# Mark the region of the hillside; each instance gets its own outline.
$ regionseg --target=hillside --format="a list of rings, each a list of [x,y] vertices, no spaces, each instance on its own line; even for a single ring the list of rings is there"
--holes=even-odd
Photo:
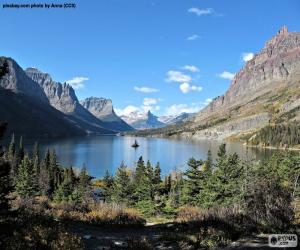
[[[251,141],[262,128],[273,124],[285,124],[294,121],[299,121],[300,117],[300,32],[288,32],[287,28],[283,27],[274,37],[267,41],[263,49],[255,55],[253,59],[247,62],[244,66],[235,76],[228,90],[224,95],[217,97],[206,107],[197,114],[195,118],[185,123],[178,126],[171,126],[158,130],[143,132],[143,135],[160,136],[168,136],[192,139],[200,139],[204,138],[215,139],[245,139]]]

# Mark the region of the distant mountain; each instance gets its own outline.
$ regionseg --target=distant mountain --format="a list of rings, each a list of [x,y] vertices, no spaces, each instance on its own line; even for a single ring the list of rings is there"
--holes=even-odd
[[[150,111],[146,113],[135,111],[125,116],[121,116],[121,118],[127,122],[129,124],[136,129],[140,130],[151,129],[162,128],[169,125],[179,124],[185,122],[190,119],[196,115],[196,113],[181,113],[180,115],[160,116],[161,117],[153,115]]]
[[[41,72],[41,71],[35,68],[29,68],[24,71],[34,81],[38,83],[43,90],[47,97],[51,105],[58,110],[68,115],[72,118],[73,122],[78,126],[82,128],[88,133],[113,134],[119,131],[113,128],[108,124],[100,120],[92,114],[86,109],[81,105],[77,97],[73,88],[69,85],[65,83],[62,84],[54,81],[48,73]]]
[[[113,108],[112,101],[109,99],[95,97],[91,97],[85,99],[80,102],[82,106],[86,109],[96,117],[102,121],[106,122],[110,124],[110,128],[113,129],[120,131],[129,131],[134,129],[119,117],[116,114]]]
[[[195,116],[197,114],[195,113],[188,113],[184,112],[179,115],[165,116],[158,117],[160,118],[157,119],[167,125],[179,124],[185,122],[189,119]]]
[[[287,124],[295,121],[298,125],[300,121],[300,32],[289,32],[287,27],[282,27],[276,35],[266,42],[264,48],[245,64],[241,70],[236,74],[229,88],[224,95],[216,97],[211,103],[197,114],[192,120],[176,126],[169,126],[159,130],[147,131],[148,135],[167,136],[198,139],[238,139],[250,141],[254,140],[263,129],[267,128],[269,138],[273,137],[270,127],[276,126],[282,128],[288,126],[277,126]],[[282,136],[292,132],[287,130],[282,132]]]
[[[148,129],[159,128],[166,126],[167,125],[159,121],[157,116],[153,115],[149,110],[147,113],[133,112],[127,116],[121,116],[122,120],[123,119],[134,128],[140,130]]]
[[[22,69],[13,59],[5,57],[0,57],[0,120],[8,122],[8,134],[14,133],[18,135],[39,136],[60,136],[83,135],[87,133],[82,129],[75,125],[70,116],[66,115],[52,107],[49,103],[48,98],[40,87],[38,83],[29,78]]]

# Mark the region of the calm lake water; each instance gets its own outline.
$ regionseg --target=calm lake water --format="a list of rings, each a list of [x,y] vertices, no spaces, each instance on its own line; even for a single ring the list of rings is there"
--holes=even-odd
[[[197,159],[206,159],[208,150],[210,149],[214,158],[216,157],[219,145],[222,143],[218,141],[206,140],[194,142],[179,140],[175,140],[156,138],[142,138],[111,136],[93,136],[89,137],[81,137],[65,139],[39,139],[41,153],[48,148],[56,151],[60,165],[65,166],[71,166],[80,168],[85,164],[88,170],[89,174],[95,177],[100,177],[104,175],[107,169],[110,173],[114,173],[122,161],[129,167],[133,167],[140,156],[143,156],[144,160],[150,160],[154,165],[159,161],[162,169],[162,174],[167,174],[176,169],[182,170],[186,168],[186,164],[189,158],[193,157]],[[271,150],[260,150],[253,148],[247,148],[240,143],[227,143],[227,151],[232,153],[236,152],[245,159],[262,159],[272,154]],[[27,138],[23,141],[27,149],[32,150],[34,141]],[[136,138],[140,146],[136,149],[131,147]]]

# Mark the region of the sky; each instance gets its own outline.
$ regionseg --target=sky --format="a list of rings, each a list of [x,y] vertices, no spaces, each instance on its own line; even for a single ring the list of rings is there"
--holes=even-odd
[[[233,77],[253,55],[262,49],[266,41],[276,34],[280,27],[286,25],[290,31],[300,31],[300,0],[253,0],[249,1],[231,0],[73,0],[77,9],[2,9],[2,3],[29,3],[40,2],[33,0],[0,0],[1,7],[0,12],[1,33],[0,44],[0,55],[12,57],[24,68],[35,67],[50,74],[55,81],[67,82],[73,86],[80,100],[92,96],[110,98],[118,114],[125,115],[133,111],[141,112],[150,110],[157,115],[174,115],[183,112],[197,112],[214,98],[224,93],[228,88]],[[59,0],[53,0],[49,2],[64,3]]]

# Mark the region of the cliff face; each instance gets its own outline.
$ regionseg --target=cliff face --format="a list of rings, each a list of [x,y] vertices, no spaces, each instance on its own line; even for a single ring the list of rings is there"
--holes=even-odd
[[[34,68],[28,68],[25,72],[32,80],[38,83],[41,88],[42,88],[50,103],[54,108],[72,117],[74,122],[80,127],[86,130],[87,133],[97,133],[112,134],[117,132],[114,131],[106,124],[98,119],[82,106],[79,101],[77,97],[73,88],[69,85],[65,83],[62,84],[58,82],[53,81],[51,77],[48,73],[44,73]]]
[[[261,128],[270,124],[287,123],[291,121],[300,121],[300,32],[288,32],[287,28],[283,26],[275,36],[265,43],[264,48],[249,61],[245,65],[235,76],[227,92],[223,95],[216,98],[193,118],[184,124],[180,125],[167,127],[156,131],[151,131],[150,135],[169,136],[197,139],[209,138],[213,139],[246,138],[256,134]]]
[[[228,91],[222,96],[218,97],[197,115],[196,120],[197,122],[203,121],[215,115],[220,112],[225,112],[235,106],[242,105],[269,91],[274,91],[276,88],[295,84],[300,75],[300,32],[288,32],[287,28],[283,27],[273,38],[266,43],[264,48],[249,61],[246,64],[235,76]]]
[[[25,70],[25,71],[28,76],[34,81],[38,83],[43,90],[49,100],[50,104],[55,108],[66,114],[70,114],[74,113],[76,109],[78,109],[79,102],[76,96],[73,88],[69,85],[65,83],[63,84],[53,81],[51,77],[48,73],[44,73],[35,68],[29,68]]]
[[[0,86],[1,88],[13,91],[15,93],[21,93],[35,98],[43,102],[49,103],[45,93],[41,89],[38,84],[31,79],[25,74],[23,70],[13,59],[5,57],[0,57]]]
[[[94,116],[103,121],[111,124],[111,126],[119,131],[127,131],[132,130],[134,129],[130,126],[124,121],[119,117],[116,114],[113,108],[113,105],[111,100],[109,99],[93,97],[89,97],[79,103],[85,108],[94,115]]]
[[[57,110],[50,105],[47,97],[40,87],[38,83],[29,78],[18,64],[11,58],[0,57],[0,120],[8,122],[8,131],[7,135],[14,133],[17,135],[34,136],[64,136],[85,135],[86,133],[82,128],[75,126],[70,117]]]

